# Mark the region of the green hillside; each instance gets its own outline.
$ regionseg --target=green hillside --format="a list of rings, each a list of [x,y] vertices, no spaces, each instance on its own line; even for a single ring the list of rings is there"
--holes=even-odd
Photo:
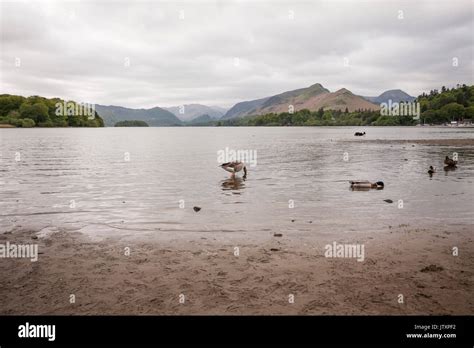
[[[417,98],[421,108],[421,121],[427,124],[438,124],[447,123],[453,121],[460,121],[468,119],[474,120],[474,86],[459,85],[455,88],[450,89],[443,86],[440,91],[436,90],[431,90],[428,94],[424,93]]]
[[[0,124],[4,124],[12,125],[16,127],[103,127],[104,123],[92,106],[71,101],[67,101],[57,98],[47,98],[36,96],[27,97],[4,94],[0,96]]]

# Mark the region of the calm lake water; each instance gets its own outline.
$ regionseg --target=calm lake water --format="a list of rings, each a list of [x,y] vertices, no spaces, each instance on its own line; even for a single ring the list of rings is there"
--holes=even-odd
[[[455,147],[367,141],[377,139],[455,139],[474,138],[474,129],[428,128],[317,127],[309,128],[255,128],[115,128],[93,129],[0,129],[0,232],[18,228],[54,227],[80,230],[91,233],[124,234],[147,232],[166,233],[206,232],[213,231],[225,233],[283,231],[295,231],[307,233],[337,233],[383,229],[401,224],[420,226],[473,223],[474,193],[474,146]],[[257,165],[249,168],[248,179],[231,181],[228,173],[218,167],[218,151],[226,149],[257,151]],[[385,181],[385,190],[350,191],[348,180]],[[459,167],[454,171],[444,172],[443,159],[454,152],[459,153]],[[436,166],[438,171],[431,179],[427,173],[429,165]],[[353,137],[354,131],[367,131],[365,138]],[[193,212],[193,205],[203,208],[199,213]],[[403,209],[398,208],[398,199],[403,200]],[[383,199],[392,199],[394,203],[386,203]],[[289,208],[290,200],[294,201],[294,208]],[[180,200],[184,200],[184,208],[180,208]],[[348,161],[343,160],[347,151]]]

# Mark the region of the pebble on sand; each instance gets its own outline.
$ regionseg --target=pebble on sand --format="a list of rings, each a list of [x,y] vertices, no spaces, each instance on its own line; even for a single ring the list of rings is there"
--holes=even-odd
[[[438,272],[444,270],[444,268],[443,267],[432,264],[420,270],[422,272]]]

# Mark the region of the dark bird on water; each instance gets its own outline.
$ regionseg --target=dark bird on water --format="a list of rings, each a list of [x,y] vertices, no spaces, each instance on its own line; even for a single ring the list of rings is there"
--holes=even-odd
[[[449,158],[449,156],[446,156],[445,161],[444,159],[444,164],[445,164],[449,167],[456,167],[457,163],[458,162],[454,160]]]

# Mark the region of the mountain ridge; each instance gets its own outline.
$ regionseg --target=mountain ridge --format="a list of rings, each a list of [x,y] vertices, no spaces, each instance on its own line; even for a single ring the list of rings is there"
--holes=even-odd
[[[303,109],[308,109],[311,111],[315,111],[321,108],[326,109],[343,110],[354,111],[359,109],[376,110],[381,107],[353,93],[345,88],[332,92],[325,88],[319,83],[310,86],[280,93],[275,95],[253,100],[240,102],[231,107],[221,119],[224,120],[252,115],[260,115],[270,113],[275,113],[288,112],[291,104],[295,111]]]
[[[215,106],[211,106],[195,103],[191,104],[187,104],[180,106],[164,107],[162,108],[172,113],[179,119],[184,122],[188,122],[198,118],[202,116],[207,115],[212,119],[219,119],[224,115],[227,110],[223,108]]]
[[[112,105],[104,105],[96,104],[95,108],[97,112],[103,119],[106,126],[113,127],[117,122],[133,120],[144,121],[151,126],[175,126],[182,125],[182,121],[177,118],[174,114],[160,107],[155,107],[148,109],[140,108],[142,109],[135,109]]]
[[[378,96],[374,97],[370,97],[364,96],[363,98],[375,104],[388,103],[391,99],[392,103],[407,102],[412,102],[417,98],[412,96],[400,89],[390,89],[392,90],[387,90],[383,92]]]
[[[195,123],[210,122],[214,120],[226,120],[248,116],[275,113],[289,112],[292,106],[294,111],[305,109],[312,111],[332,109],[352,112],[358,110],[380,110],[380,104],[390,100],[394,102],[407,101],[412,103],[416,98],[399,89],[386,90],[377,97],[366,97],[355,94],[346,88],[341,88],[333,92],[329,91],[318,82],[307,87],[300,88],[257,99],[238,102],[225,112],[223,108],[195,103],[181,106],[161,107],[135,109],[111,105],[97,105],[96,109],[103,118],[106,126],[113,126],[116,122],[134,119],[147,122],[151,126],[175,126]]]

